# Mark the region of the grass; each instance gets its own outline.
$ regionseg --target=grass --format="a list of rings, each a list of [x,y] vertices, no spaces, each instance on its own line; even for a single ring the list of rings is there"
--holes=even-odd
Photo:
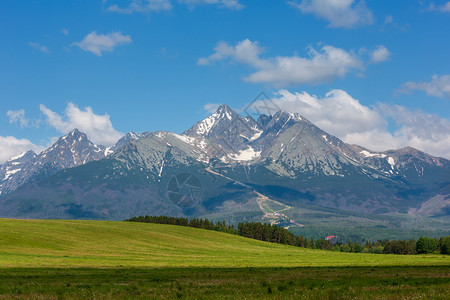
[[[324,299],[344,297],[351,298],[408,298],[445,299],[450,288],[450,257],[441,255],[425,255],[405,256],[345,253],[306,249],[263,242],[223,233],[192,228],[167,225],[120,222],[95,221],[25,220],[0,219],[0,298],[121,298],[237,298],[309,298]]]
[[[168,225],[101,221],[34,220],[20,220],[0,219],[0,267],[150,267],[295,267],[348,266],[391,266],[450,265],[450,257],[441,255],[420,255],[412,256],[359,254],[314,250],[263,242],[229,234],[193,228]]]
[[[292,299],[423,299],[447,299],[449,286],[449,269],[444,267],[407,268],[403,267],[365,267],[333,268],[323,267],[318,268],[188,268],[138,269],[134,268],[116,269],[112,268],[104,269],[0,269],[0,299],[20,298],[49,299],[63,298],[86,299],[122,298],[165,299],[187,298],[192,299],[261,299],[265,298]]]

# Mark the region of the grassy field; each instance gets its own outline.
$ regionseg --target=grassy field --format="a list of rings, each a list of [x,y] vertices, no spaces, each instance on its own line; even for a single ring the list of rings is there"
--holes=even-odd
[[[0,298],[18,297],[23,298],[125,298],[136,297],[149,298],[210,298],[259,298],[263,297],[296,298],[306,297],[327,299],[339,297],[392,298],[429,298],[445,299],[450,288],[450,257],[441,255],[425,255],[407,256],[343,253],[306,249],[262,242],[228,234],[192,228],[167,225],[135,223],[93,221],[26,220],[0,219]]]
[[[135,298],[174,299],[179,298],[202,299],[262,299],[266,298],[293,299],[448,299],[449,281],[449,269],[444,267],[374,267],[364,267],[334,268],[323,267],[319,268],[158,268],[141,269],[143,268],[69,269],[65,268],[59,269],[0,269],[0,299],[21,298],[46,299],[69,298],[85,299],[98,298]]]

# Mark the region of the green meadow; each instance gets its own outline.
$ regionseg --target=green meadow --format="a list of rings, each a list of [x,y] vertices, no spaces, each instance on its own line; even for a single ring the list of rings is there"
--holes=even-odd
[[[168,225],[121,222],[53,220],[22,220],[0,219],[0,298],[169,298],[259,298],[263,297],[332,299],[341,297],[354,298],[407,298],[416,297],[445,299],[450,288],[450,256],[438,255],[383,255],[326,251],[307,249],[259,241],[228,234],[200,229]]]

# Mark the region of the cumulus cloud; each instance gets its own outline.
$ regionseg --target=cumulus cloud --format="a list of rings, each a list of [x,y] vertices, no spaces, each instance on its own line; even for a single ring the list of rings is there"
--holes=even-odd
[[[171,0],[132,0],[130,4],[125,7],[121,7],[116,4],[112,4],[106,8],[107,11],[127,14],[138,13],[146,13],[155,12],[168,11],[173,9],[173,5]],[[221,8],[232,10],[240,10],[245,7],[237,0],[178,0],[178,3],[185,4],[191,9],[192,9],[199,5],[215,5]],[[105,4],[108,1],[104,1]]]
[[[204,105],[204,110],[205,110],[210,113],[214,113],[221,104],[213,103],[208,103]]]
[[[10,110],[7,111],[7,115],[11,124],[14,123],[19,123],[21,128],[26,127],[27,127],[29,123],[29,121],[25,116],[25,111],[22,109],[14,111]]]
[[[102,34],[97,34],[95,30],[86,36],[81,42],[75,42],[70,45],[73,46],[77,46],[83,50],[91,52],[101,57],[102,52],[112,52],[115,47],[131,43],[133,41],[129,35],[124,35],[120,32],[112,32],[106,35]]]
[[[374,22],[372,13],[366,6],[364,1],[344,0],[304,0],[299,3],[293,1],[289,2],[290,5],[298,9],[305,14],[312,14],[321,19],[327,20],[329,23],[329,27],[339,28],[337,27],[348,28],[354,28],[361,25],[369,25]]]
[[[421,150],[425,152],[450,159],[450,120],[438,116],[433,114],[429,114],[419,110],[413,111],[398,105],[379,104],[377,110],[386,118],[392,119],[397,124],[397,129],[392,135],[398,145],[404,146],[408,145]]]
[[[178,2],[186,4],[191,8],[192,8],[197,5],[213,4],[223,8],[226,8],[232,10],[240,10],[244,8],[244,4],[243,6],[239,1],[240,0],[178,0]]]
[[[97,144],[108,146],[113,144],[124,135],[123,134],[114,129],[108,114],[98,115],[94,113],[91,107],[87,107],[83,110],[78,108],[75,104],[69,103],[66,108],[64,114],[59,114],[47,108],[45,105],[41,104],[40,107],[41,112],[46,116],[46,120],[48,124],[64,134],[76,128],[85,133],[86,133],[90,140]]]
[[[385,61],[389,60],[389,59],[391,55],[390,51],[384,46],[382,45],[378,45],[375,49],[375,50],[370,53],[371,58],[371,62],[376,63],[384,62]]]
[[[361,104],[346,92],[338,89],[334,89],[327,93],[324,97],[320,98],[314,95],[311,95],[305,91],[301,92],[292,93],[287,90],[280,90],[272,101],[281,109],[286,111],[299,113],[304,116],[320,128],[328,132],[341,137],[350,132],[366,132],[383,123],[383,119],[377,112],[370,108]]]
[[[19,139],[15,137],[11,136],[0,136],[0,164],[2,164],[10,158],[20,154],[27,151],[32,150],[38,153],[44,150],[44,147],[37,145],[33,144],[30,140],[26,139]]]
[[[346,50],[327,45],[318,50],[311,47],[308,50],[308,57],[292,56],[280,56],[264,59],[259,56],[265,51],[258,43],[247,39],[240,42],[235,46],[231,46],[224,42],[219,42],[214,49],[214,53],[207,57],[198,59],[197,63],[200,65],[209,65],[215,62],[228,59],[239,63],[246,64],[257,70],[245,78],[246,81],[257,83],[268,83],[278,87],[305,84],[309,84],[313,85],[325,82],[330,82],[337,78],[343,78],[348,73],[354,70],[362,69],[364,65],[358,56],[351,52]]]
[[[332,90],[323,97],[319,97],[305,92],[292,93],[286,90],[280,90],[271,100],[277,106],[284,111],[300,113],[320,128],[350,144],[356,144],[375,151],[382,151],[410,146],[433,155],[450,159],[450,120],[420,111],[412,111],[402,106],[382,104],[372,107],[365,106],[346,92],[342,90]],[[392,121],[395,126],[394,131],[389,131],[388,127]]]
[[[213,62],[224,60],[229,58],[238,62],[248,64],[252,66],[258,67],[262,67],[266,63],[258,56],[264,52],[264,48],[260,47],[258,42],[253,42],[248,39],[246,39],[236,44],[236,46],[231,46],[224,42],[219,42],[214,49],[214,53],[207,57],[198,59],[198,65],[209,65],[215,63]]]
[[[135,12],[143,13],[154,12],[158,12],[172,9],[172,5],[170,0],[134,0],[126,7],[122,8],[115,4],[112,5],[107,8],[108,11],[120,13],[131,14]]]
[[[450,1],[448,1],[448,2],[442,5],[437,5],[432,2],[429,7],[428,10],[433,11],[437,11],[445,13],[450,13]]]
[[[33,48],[38,50],[42,52],[47,54],[49,53],[49,49],[45,46],[39,44],[39,43],[30,42],[27,44]]]
[[[400,87],[399,92],[409,93],[416,90],[423,91],[428,95],[442,98],[447,97],[445,98],[450,98],[450,75],[445,75],[441,76],[433,75],[431,82],[407,82]]]

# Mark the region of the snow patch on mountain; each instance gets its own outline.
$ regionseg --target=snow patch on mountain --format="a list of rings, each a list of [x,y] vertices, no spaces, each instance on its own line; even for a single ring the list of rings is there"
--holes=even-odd
[[[377,153],[372,153],[368,151],[364,150],[360,151],[360,154],[364,155],[366,157],[373,157],[384,158],[388,155]]]
[[[7,160],[7,162],[10,162],[18,159],[21,158],[27,154],[27,152],[24,152]]]
[[[86,135],[75,129],[62,137],[49,148],[38,155],[31,151],[24,153],[12,158],[0,168],[0,178],[3,177],[0,185],[0,189],[4,195],[15,190],[34,176],[42,172],[48,174],[53,174],[59,170],[78,166],[94,160],[98,160],[105,157],[105,147],[96,145],[89,141]]]
[[[107,156],[113,153],[114,151],[111,150],[111,147],[107,147],[104,152],[104,155]]]
[[[219,114],[217,112],[208,117],[198,124],[196,133],[199,135],[205,135],[209,133],[212,128],[216,123],[217,119],[219,118]]]
[[[395,163],[395,162],[394,158],[390,157],[388,157],[387,160],[389,164],[390,164],[392,169],[394,169]]]
[[[240,150],[238,154],[233,154],[229,155],[230,158],[236,161],[250,161],[260,157],[261,151],[255,151],[252,147],[248,146],[249,147],[244,150]]]
[[[230,111],[225,111],[226,116],[231,122],[232,118],[232,117],[230,113],[228,112]]]
[[[165,161],[163,159],[159,172],[158,177],[161,177],[164,166]]]
[[[190,145],[195,145],[196,143],[196,139],[185,135],[181,135],[174,133],[170,133],[174,136],[185,143],[189,144]]]
[[[7,170],[5,175],[4,180],[6,180],[14,174],[22,170],[20,169],[14,169],[12,170]]]
[[[302,117],[297,113],[289,113],[289,114],[293,120],[294,119],[296,121],[303,121]]]
[[[259,138],[263,132],[262,130],[255,129],[256,133],[249,139],[249,141],[253,141]]]

